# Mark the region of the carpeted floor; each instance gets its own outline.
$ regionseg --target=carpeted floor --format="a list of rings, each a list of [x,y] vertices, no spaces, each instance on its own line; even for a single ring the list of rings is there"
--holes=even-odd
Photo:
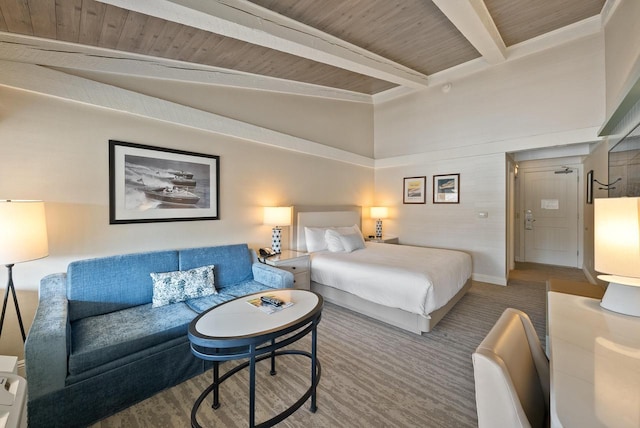
[[[278,426],[285,427],[477,427],[471,354],[506,307],[515,307],[529,314],[540,336],[544,340],[545,318],[545,278],[536,278],[525,280],[514,279],[505,287],[475,282],[468,293],[436,327],[431,333],[420,336],[403,331],[331,304],[326,303],[319,329],[318,355],[322,365],[322,375],[318,390],[318,412],[312,415],[306,404]],[[190,413],[194,400],[210,383],[212,374],[206,373],[156,395],[96,424],[92,428],[129,427],[190,427]],[[282,356],[277,360],[278,376],[268,376],[268,361],[258,363],[256,418],[258,422],[265,420],[294,402],[308,386],[310,367],[307,357]],[[221,386],[221,408],[213,412],[210,407],[211,399],[207,399],[198,413],[198,420],[204,426],[237,427],[247,426],[248,414],[247,370],[242,370]],[[306,338],[295,344],[297,349],[309,349],[310,340]],[[225,363],[222,370],[236,363]]]

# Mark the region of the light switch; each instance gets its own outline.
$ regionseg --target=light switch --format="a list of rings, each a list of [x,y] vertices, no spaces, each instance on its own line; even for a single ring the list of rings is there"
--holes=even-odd
[[[488,218],[488,212],[478,212],[478,218]]]

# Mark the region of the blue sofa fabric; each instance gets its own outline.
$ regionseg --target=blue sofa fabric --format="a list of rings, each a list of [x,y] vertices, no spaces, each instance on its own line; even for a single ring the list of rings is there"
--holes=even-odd
[[[78,261],[70,263],[67,273],[67,295],[69,300],[70,322],[95,315],[99,315],[147,303],[151,301],[153,293],[153,283],[149,273],[156,272],[165,272],[179,270],[178,251],[164,251],[124,255]]]
[[[179,270],[187,270],[206,265],[206,261],[215,260],[214,266],[215,285],[217,290],[220,291],[226,287],[253,279],[252,268],[252,259],[251,254],[248,250],[246,245],[239,244],[220,247],[211,247],[187,249],[179,251]]]
[[[25,344],[25,364],[28,370],[28,395],[46,395],[64,386],[67,374],[67,359],[70,349],[70,329],[68,311],[68,301],[66,295],[66,273],[49,275],[42,279],[39,290],[39,303],[34,321],[29,331]]]
[[[188,325],[197,314],[225,301],[257,291],[293,287],[293,275],[289,272],[255,262],[255,253],[244,244],[169,251],[140,253],[77,261],[70,264],[67,272],[44,277],[40,285],[39,305],[25,344],[25,362],[28,384],[28,419],[30,427],[77,427],[90,425],[162,390],[203,372],[209,364],[193,356],[187,336]],[[210,264],[215,265],[216,284],[219,294],[152,308],[153,283],[149,273],[189,269]]]
[[[72,349],[69,358],[69,374],[75,375],[144,349],[165,343],[177,337],[187,334],[188,326],[194,315],[193,311],[184,303],[177,303],[155,308],[150,304],[142,305],[98,316],[90,317],[76,321],[71,324],[72,337]],[[117,328],[117,334],[112,333]]]

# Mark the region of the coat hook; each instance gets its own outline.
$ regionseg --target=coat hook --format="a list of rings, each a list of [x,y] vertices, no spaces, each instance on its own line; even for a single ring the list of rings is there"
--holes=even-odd
[[[609,186],[611,186],[622,180],[622,177],[619,177],[614,181],[608,184],[602,183],[596,179],[593,181],[604,187],[600,187],[599,189],[604,190],[611,190],[616,189]]]

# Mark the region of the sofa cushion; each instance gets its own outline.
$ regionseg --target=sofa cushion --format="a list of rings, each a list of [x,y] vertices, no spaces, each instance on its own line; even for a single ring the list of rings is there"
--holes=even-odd
[[[69,318],[71,322],[87,317],[104,314],[126,308],[151,303],[153,291],[151,272],[163,272],[179,270],[178,251],[161,251],[122,255],[73,262],[68,266],[67,277],[67,296],[69,300]]]
[[[251,253],[246,244],[238,244],[234,245],[229,245],[187,249],[179,251],[179,270],[186,270],[207,265],[215,265],[216,288],[220,291],[226,287],[253,279]]]
[[[227,287],[222,291],[215,295],[199,298],[187,300],[185,303],[193,310],[199,313],[201,313],[209,309],[214,306],[244,295],[266,290],[272,290],[272,288],[253,280],[249,280],[242,283]]]
[[[201,313],[217,305],[226,302],[236,297],[222,291],[214,295],[186,300],[185,302],[188,307],[197,313]]]
[[[184,303],[178,303],[155,308],[150,304],[142,305],[106,314],[81,319],[71,324],[71,353],[69,359],[69,374],[75,375],[153,346],[160,344],[167,343],[172,339],[182,336],[187,340],[188,324],[197,315]]]
[[[188,299],[202,297],[217,293],[215,286],[213,265],[209,265],[183,271],[178,271],[155,273],[150,274],[153,281],[153,291],[152,306],[157,307],[184,301]]]

